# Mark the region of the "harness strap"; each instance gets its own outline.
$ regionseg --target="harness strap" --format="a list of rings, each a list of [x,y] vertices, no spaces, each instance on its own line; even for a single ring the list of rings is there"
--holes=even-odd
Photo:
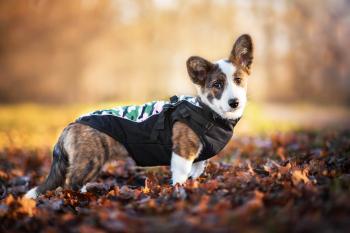
[[[150,135],[150,139],[152,140],[156,140],[159,134],[159,131],[165,129],[165,119],[167,114],[169,114],[169,110],[174,108],[175,107],[171,104],[166,105],[168,106],[164,106],[164,108],[163,113],[160,114],[154,126]]]
[[[180,110],[181,115],[185,118],[191,118],[196,124],[197,122],[198,128],[202,129],[203,127],[205,130],[206,131],[212,128],[214,124],[212,123],[208,120],[198,113],[194,111],[193,110],[191,115],[189,112],[189,110],[187,106],[184,106],[184,108]]]
[[[191,110],[189,106],[184,105],[178,110],[181,117],[181,119],[185,119],[186,120],[191,121],[190,127],[200,136],[205,133],[213,127],[214,125],[211,121],[202,115],[198,112],[194,110]],[[165,129],[165,119],[168,114],[171,113],[170,109],[174,109],[179,100],[177,96],[174,96],[170,98],[170,104],[164,107],[164,112],[159,115],[159,117],[152,130],[150,137],[151,140],[156,140],[159,134],[159,131]]]
[[[154,126],[150,135],[150,139],[152,140],[156,140],[159,134],[159,131],[164,129],[165,121],[165,113],[163,113],[159,115],[159,117],[156,122]]]

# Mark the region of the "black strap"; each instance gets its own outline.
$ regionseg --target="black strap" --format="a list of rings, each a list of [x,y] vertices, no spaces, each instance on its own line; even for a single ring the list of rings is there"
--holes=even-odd
[[[156,140],[159,134],[159,131],[164,129],[165,121],[165,116],[164,112],[160,114],[154,126],[150,135],[150,139],[153,141]]]
[[[152,141],[156,140],[159,134],[159,131],[165,129],[165,119],[167,115],[171,112],[170,110],[174,108],[174,105],[170,104],[168,104],[163,107],[163,111],[159,116],[153,128],[151,133],[150,138]],[[178,101],[179,100],[174,98],[178,96],[174,96],[170,98],[170,101],[173,103],[174,100]],[[177,102],[174,102],[175,103]]]
[[[190,117],[190,114],[186,108],[183,108],[179,110],[180,113],[183,118],[187,118]]]
[[[170,104],[168,104],[163,107],[163,111],[159,116],[156,123],[155,122],[154,128],[153,128],[151,133],[150,138],[152,141],[156,140],[159,134],[159,131],[165,129],[165,119],[167,115],[168,114],[172,111],[169,111],[174,108],[176,103],[180,102],[179,101],[179,97],[175,95],[169,98],[170,101]]]
[[[195,123],[197,123],[199,128],[202,128],[202,126],[205,130],[206,131],[212,128],[214,125],[211,121],[202,116],[201,114],[196,112],[197,111],[192,111],[191,115],[189,112],[190,111],[186,105],[182,110],[181,108],[181,112],[185,112],[183,114],[183,116],[187,116],[192,119]]]
[[[180,109],[178,110],[181,118],[188,122],[191,125],[189,125],[199,136],[202,135],[212,128],[215,124],[211,121],[215,121],[214,116],[218,115],[215,113],[205,105],[201,103],[204,111],[199,112],[194,109],[192,109],[188,106],[186,104],[182,105]],[[179,100],[178,96],[173,96],[169,99],[171,103],[164,107],[163,113],[161,113],[155,124],[154,128],[153,128],[150,136],[151,140],[156,140],[159,134],[159,131],[165,129],[165,120],[166,116],[170,113],[169,109],[173,109],[176,105],[175,105]]]

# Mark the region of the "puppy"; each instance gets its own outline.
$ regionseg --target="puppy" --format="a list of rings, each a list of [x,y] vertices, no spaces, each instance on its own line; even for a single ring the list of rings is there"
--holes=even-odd
[[[124,157],[131,156],[138,166],[152,166],[169,165],[172,173],[172,184],[183,184],[189,177],[196,178],[202,174],[205,168],[206,160],[220,152],[232,137],[234,127],[242,115],[247,101],[247,77],[250,73],[253,56],[253,45],[251,37],[245,34],[239,37],[235,42],[228,59],[223,59],[213,63],[195,55],[187,60],[187,67],[188,73],[198,92],[198,96],[174,96],[168,101],[155,101],[139,106],[128,106],[96,111],[80,117],[63,130],[53,151],[53,160],[50,172],[45,182],[29,191],[25,196],[34,199],[48,190],[52,190],[59,186],[64,186],[69,189],[86,191],[84,184],[97,178],[102,167],[107,161]]]

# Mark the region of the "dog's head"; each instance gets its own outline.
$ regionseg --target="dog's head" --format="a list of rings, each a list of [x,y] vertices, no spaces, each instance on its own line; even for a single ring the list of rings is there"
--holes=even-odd
[[[192,56],[187,61],[187,67],[190,78],[197,88],[198,94],[202,102],[204,103],[224,118],[229,119],[236,119],[242,116],[247,100],[247,77],[250,73],[250,70],[253,58],[253,45],[251,37],[245,34],[239,37],[234,44],[230,55],[228,59],[223,59],[212,63],[198,56]]]

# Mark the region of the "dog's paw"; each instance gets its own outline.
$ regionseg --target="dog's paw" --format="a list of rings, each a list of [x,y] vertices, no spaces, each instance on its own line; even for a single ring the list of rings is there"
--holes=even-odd
[[[192,170],[191,171],[191,172],[189,176],[193,179],[195,179],[199,177],[203,172],[204,169],[194,169]]]
[[[39,195],[39,193],[37,191],[37,187],[35,187],[33,188],[27,192],[24,196],[25,198],[30,199],[37,199]]]
[[[178,174],[174,172],[173,171],[172,184],[174,187],[176,184],[180,184],[180,185],[184,184],[187,180],[188,176],[183,174]]]
[[[199,177],[204,171],[206,166],[206,161],[201,161],[199,162],[193,163],[192,166],[191,171],[189,175],[191,178],[195,179]]]
[[[87,188],[85,184],[80,190],[81,193],[86,193],[87,192]]]
[[[173,185],[185,183],[188,177],[191,170],[192,165],[192,161],[191,161],[180,156],[175,153],[172,154],[171,162],[172,182]]]

